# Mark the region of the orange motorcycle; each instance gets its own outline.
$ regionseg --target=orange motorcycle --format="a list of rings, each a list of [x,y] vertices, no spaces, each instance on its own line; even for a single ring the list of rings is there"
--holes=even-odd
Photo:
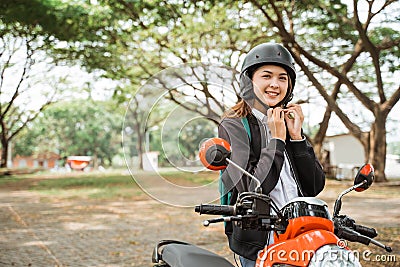
[[[357,255],[347,247],[346,240],[367,245],[371,243],[391,252],[391,248],[373,239],[377,234],[375,229],[356,224],[354,220],[345,215],[340,215],[343,196],[354,190],[360,192],[369,188],[374,181],[374,170],[372,164],[366,164],[360,168],[354,180],[354,185],[341,193],[335,202],[333,216],[330,215],[327,204],[323,201],[314,197],[298,197],[292,200],[279,210],[269,196],[262,193],[261,185],[258,179],[230,160],[230,146],[228,142],[219,138],[212,138],[204,142],[201,146],[199,155],[202,162],[206,167],[212,170],[223,170],[228,164],[233,165],[255,181],[257,186],[254,192],[245,192],[240,194],[235,205],[223,205],[203,204],[195,207],[195,212],[202,214],[223,215],[203,222],[204,227],[214,223],[232,221],[243,229],[254,229],[274,231],[274,243],[260,251],[256,262],[256,267],[325,266],[361,266]],[[222,257],[196,246],[184,242],[172,240],[165,240],[158,243],[153,254],[154,266],[173,267],[186,267],[209,266],[230,267],[235,266]]]

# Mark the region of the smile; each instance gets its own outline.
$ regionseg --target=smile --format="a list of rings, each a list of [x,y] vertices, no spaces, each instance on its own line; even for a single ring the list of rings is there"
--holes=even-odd
[[[279,93],[277,92],[265,91],[265,92],[267,95],[275,97],[279,95]]]

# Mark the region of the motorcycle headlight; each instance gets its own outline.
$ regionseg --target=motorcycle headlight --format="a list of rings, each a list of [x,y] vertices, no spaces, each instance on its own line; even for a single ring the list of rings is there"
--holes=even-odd
[[[351,267],[362,267],[358,259],[358,255],[352,251],[341,248],[336,245],[325,245],[317,250],[311,259],[308,266],[311,267]]]

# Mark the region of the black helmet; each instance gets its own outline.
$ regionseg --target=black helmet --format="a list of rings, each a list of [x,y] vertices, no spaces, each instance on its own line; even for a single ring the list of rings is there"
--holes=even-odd
[[[263,65],[269,64],[281,66],[287,71],[290,78],[291,84],[291,88],[288,88],[288,92],[282,102],[283,104],[287,104],[292,98],[293,89],[296,81],[296,71],[294,66],[294,62],[293,58],[290,53],[286,48],[279,44],[273,43],[264,43],[256,46],[249,51],[244,60],[241,71],[241,97],[245,100],[250,100],[256,98],[253,92],[253,88],[251,83],[249,84],[249,80],[251,81],[254,70]],[[244,81],[247,79],[248,81]]]

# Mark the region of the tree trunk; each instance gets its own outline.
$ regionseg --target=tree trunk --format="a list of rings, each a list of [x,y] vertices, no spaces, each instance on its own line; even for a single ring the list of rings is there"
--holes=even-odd
[[[321,162],[321,164],[323,159],[322,156],[322,150],[323,142],[325,138],[331,115],[332,112],[328,105],[327,107],[322,121],[320,124],[320,127],[317,133],[313,139],[313,145],[315,153],[317,157]]]
[[[143,147],[144,141],[144,135],[141,130],[140,123],[136,123],[136,129],[138,141],[137,142],[138,159],[139,163],[139,170],[143,170],[143,155],[145,151],[144,150],[144,145]]]
[[[93,169],[96,170],[98,169],[99,165],[99,161],[96,153],[95,155],[94,153],[93,158]]]
[[[317,157],[323,165],[329,164],[329,162],[323,162],[323,154],[322,152],[323,142],[326,136],[327,131],[332,112],[332,110],[329,105],[327,105],[322,122],[320,123],[320,127],[313,140],[313,146]],[[341,83],[338,82],[335,86],[331,95],[332,99],[336,101],[339,92]]]
[[[386,156],[386,144],[387,146],[386,137],[386,131],[385,124],[386,118],[380,114],[377,114],[375,122],[372,125],[370,134],[369,143],[370,148],[369,150],[368,161],[374,166],[375,172],[375,182],[383,182],[388,181],[385,174]]]
[[[8,152],[8,141],[4,138],[2,136],[1,141],[2,146],[1,151],[1,157],[0,168],[7,168]]]

